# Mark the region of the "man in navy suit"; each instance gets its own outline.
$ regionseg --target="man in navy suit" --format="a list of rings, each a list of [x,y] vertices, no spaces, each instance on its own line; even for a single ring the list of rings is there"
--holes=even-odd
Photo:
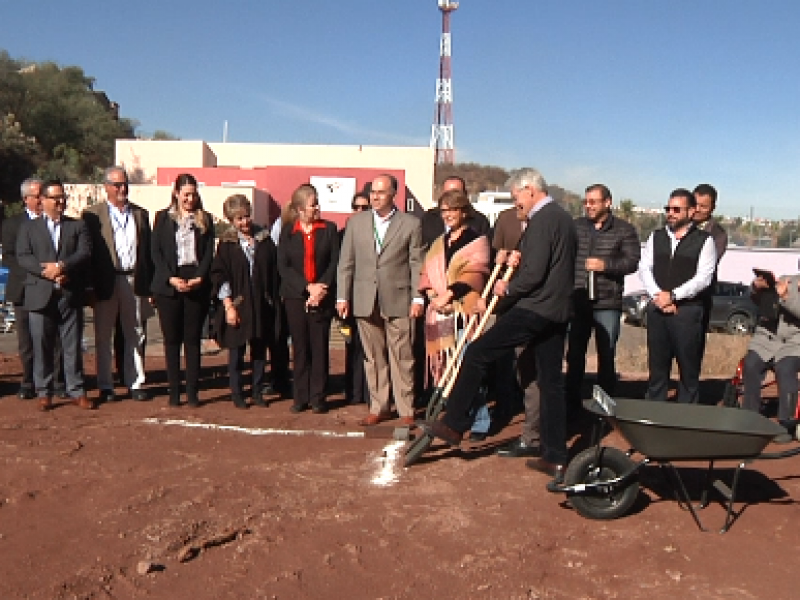
[[[9,270],[5,301],[14,303],[15,325],[20,359],[22,367],[22,378],[18,392],[18,398],[25,400],[36,398],[33,381],[33,345],[30,334],[28,314],[24,307],[23,296],[26,271],[19,266],[16,255],[16,242],[20,226],[26,221],[39,218],[41,211],[40,191],[42,182],[38,179],[30,178],[23,181],[20,187],[23,207],[20,213],[4,220],[2,224],[2,237],[3,251],[2,264]],[[60,343],[56,343],[54,368],[55,386],[59,395],[65,395]]]
[[[24,222],[18,233],[16,252],[18,263],[26,272],[24,299],[24,307],[29,313],[29,322],[34,351],[33,377],[40,410],[46,411],[52,407],[54,340],[58,336],[62,343],[65,376],[67,391],[74,404],[86,409],[96,408],[85,394],[82,367],[81,346],[84,294],[87,272],[91,257],[91,242],[84,222],[63,215],[67,199],[62,182],[52,179],[42,184],[40,192],[42,207],[41,218]]]

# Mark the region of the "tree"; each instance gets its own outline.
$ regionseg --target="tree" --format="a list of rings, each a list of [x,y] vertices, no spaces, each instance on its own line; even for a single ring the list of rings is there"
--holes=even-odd
[[[0,148],[0,198],[11,199],[19,195],[13,189],[21,180],[35,172],[41,176],[57,176],[69,182],[85,181],[92,178],[99,168],[105,167],[113,162],[116,139],[134,137],[135,123],[129,119],[118,118],[115,105],[102,93],[94,91],[94,79],[86,75],[79,66],[61,67],[51,62],[27,64],[11,58],[6,51],[0,51],[0,115],[5,116],[2,125]]]
[[[619,213],[622,218],[630,222],[633,220],[634,210],[635,205],[633,201],[629,199],[624,199],[620,201],[619,208]]]

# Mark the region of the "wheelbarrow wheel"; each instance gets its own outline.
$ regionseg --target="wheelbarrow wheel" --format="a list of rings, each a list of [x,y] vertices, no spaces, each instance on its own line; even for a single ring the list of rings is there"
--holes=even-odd
[[[617,449],[608,447],[602,448],[597,461],[597,449],[593,447],[585,450],[576,456],[569,464],[565,473],[565,486],[610,481],[635,469],[635,463],[623,452]],[[626,514],[637,499],[640,487],[638,480],[633,479],[605,493],[590,491],[569,494],[569,500],[572,505],[583,517],[596,520],[608,520],[618,518]]]

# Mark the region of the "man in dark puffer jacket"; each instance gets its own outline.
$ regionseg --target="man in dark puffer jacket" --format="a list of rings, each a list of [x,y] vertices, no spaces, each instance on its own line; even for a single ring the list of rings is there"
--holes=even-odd
[[[625,275],[636,271],[640,257],[640,242],[633,225],[611,214],[612,194],[606,185],[596,184],[586,188],[584,204],[586,216],[575,220],[579,243],[575,270],[574,313],[569,329],[565,391],[569,419],[574,421],[581,413],[581,386],[585,370],[586,354],[589,338],[594,330],[598,364],[598,384],[609,394],[613,393],[616,382],[615,349],[619,335],[623,292]],[[590,295],[589,276],[594,278],[593,295]]]

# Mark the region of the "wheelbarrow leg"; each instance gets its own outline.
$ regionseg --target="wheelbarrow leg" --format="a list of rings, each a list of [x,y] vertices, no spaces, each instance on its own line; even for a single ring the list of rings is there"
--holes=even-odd
[[[742,461],[736,468],[733,479],[731,488],[727,488],[722,481],[716,481],[714,484],[715,489],[726,499],[728,504],[725,522],[723,527],[719,533],[726,533],[738,516],[738,514],[734,514],[733,510],[740,474],[747,461]]]
[[[673,483],[673,487],[676,493],[677,499],[679,506],[685,506],[689,511],[698,527],[701,531],[706,532],[707,530],[703,525],[687,491],[682,479],[674,465],[669,463],[662,463],[660,466],[672,475]]]

